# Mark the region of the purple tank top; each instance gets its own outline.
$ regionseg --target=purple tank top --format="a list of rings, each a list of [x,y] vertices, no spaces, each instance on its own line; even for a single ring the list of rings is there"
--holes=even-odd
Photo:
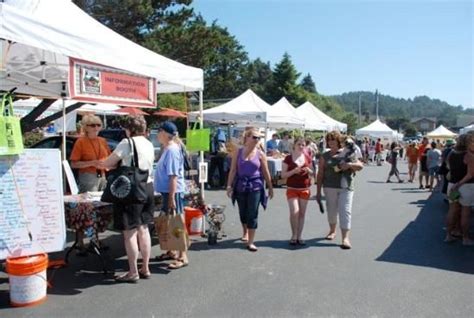
[[[260,167],[261,167],[258,150],[255,155],[249,160],[245,160],[243,156],[243,150],[242,148],[238,150],[237,165],[237,175],[236,190],[239,192],[245,192],[260,191],[263,187],[263,180]]]

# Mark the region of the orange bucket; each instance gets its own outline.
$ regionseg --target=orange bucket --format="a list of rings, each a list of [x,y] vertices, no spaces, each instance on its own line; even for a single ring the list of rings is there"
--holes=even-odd
[[[201,210],[195,208],[189,207],[184,207],[185,221],[186,228],[189,235],[198,235],[202,234],[203,224],[204,220],[204,216]]]
[[[10,305],[17,307],[31,306],[39,304],[46,300],[47,281],[46,272],[48,264],[48,254],[39,254],[30,256],[15,258],[7,258],[6,263],[6,271],[9,275],[10,295]]]

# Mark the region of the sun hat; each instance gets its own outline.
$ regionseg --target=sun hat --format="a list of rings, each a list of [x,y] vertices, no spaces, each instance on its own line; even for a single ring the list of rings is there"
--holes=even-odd
[[[445,146],[446,145],[447,146],[451,146],[455,144],[454,140],[450,139],[446,140]]]

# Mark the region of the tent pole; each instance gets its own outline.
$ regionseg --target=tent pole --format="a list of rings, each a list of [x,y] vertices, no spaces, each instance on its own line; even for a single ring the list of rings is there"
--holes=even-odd
[[[62,99],[62,159],[65,160],[66,160],[66,104],[64,96]]]
[[[203,126],[203,91],[201,90],[199,90],[199,119],[200,127],[202,130]],[[204,187],[204,183],[201,183],[201,192],[203,200],[205,199]],[[204,152],[202,151],[200,151],[200,162],[203,163],[204,161]],[[202,223],[205,224],[205,222]]]

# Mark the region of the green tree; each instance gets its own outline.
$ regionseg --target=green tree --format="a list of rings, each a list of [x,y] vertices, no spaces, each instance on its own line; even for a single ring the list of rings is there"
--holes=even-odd
[[[242,81],[247,84],[247,88],[251,89],[260,97],[265,100],[269,100],[269,89],[273,79],[273,73],[269,62],[265,63],[261,59],[257,58],[257,59],[248,63],[243,75]]]
[[[189,18],[193,16],[193,9],[188,7],[192,2],[192,0],[109,0],[105,1],[97,0],[73,0],[73,2],[98,21],[125,37],[137,43],[142,44],[149,33],[157,28],[161,28],[165,26],[182,26]]]
[[[308,73],[302,80],[300,86],[306,91],[312,93],[317,93],[316,88],[316,86],[310,74]]]
[[[298,99],[297,92],[297,85],[296,81],[300,75],[297,71],[291,60],[289,53],[284,53],[282,60],[277,64],[275,66],[273,73],[273,80],[269,89],[269,98],[268,102],[271,104],[277,102],[280,98],[285,97],[291,102],[296,99]]]

